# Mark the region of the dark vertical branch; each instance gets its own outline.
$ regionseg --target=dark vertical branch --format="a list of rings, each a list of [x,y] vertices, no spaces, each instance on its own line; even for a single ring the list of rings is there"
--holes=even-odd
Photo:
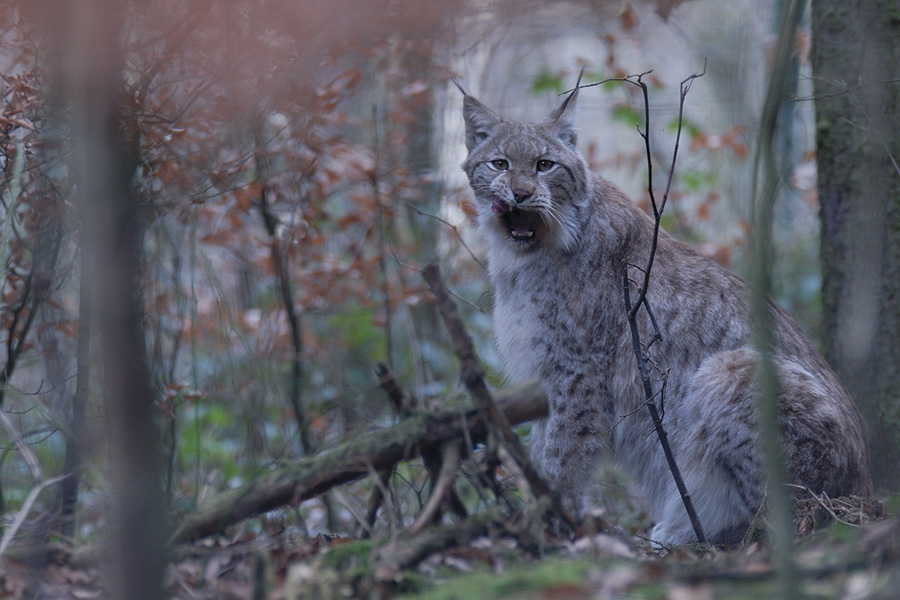
[[[51,215],[52,222],[41,238],[29,248],[33,255],[31,267],[25,279],[19,302],[12,310],[12,318],[9,325],[6,350],[7,360],[0,374],[0,407],[4,402],[6,387],[15,370],[25,348],[29,333],[40,308],[50,287],[52,275],[58,255],[60,239],[55,220]]]
[[[649,286],[650,276],[655,257],[658,242],[661,218],[666,205],[674,176],[674,171],[680,144],[683,120],[684,101],[694,79],[704,76],[707,68],[704,60],[704,68],[701,73],[692,75],[681,82],[678,122],[672,160],[670,167],[665,191],[661,202],[657,204],[653,184],[653,167],[649,133],[650,129],[648,87],[642,80],[643,74],[637,76],[634,80],[627,78],[623,80],[637,86],[642,90],[645,110],[645,124],[643,132],[638,131],[645,143],[648,171],[648,193],[653,211],[655,224],[647,266],[643,271],[643,282],[639,290],[639,295],[633,306],[629,310],[629,319],[633,319],[639,309],[646,304],[646,292]]]
[[[643,74],[623,80],[639,87],[643,94],[645,114],[644,130],[639,133],[644,140],[648,167],[648,190],[654,217],[654,227],[650,250],[646,266],[642,268],[643,280],[638,292],[638,298],[632,304],[627,264],[623,274],[623,294],[634,351],[649,413],[670,470],[697,538],[701,544],[708,545],[707,539],[673,453],[660,415],[655,402],[655,398],[646,349],[642,344],[637,323],[637,314],[642,306],[646,309],[655,331],[653,341],[657,340],[661,335],[646,298],[647,291],[650,284],[650,276],[658,245],[661,219],[671,186],[681,137],[684,101],[694,79],[705,75],[705,63],[703,72],[692,75],[681,82],[678,125],[674,149],[665,192],[661,202],[657,203],[652,181],[653,168],[649,134],[650,130],[648,87],[642,80]]]
[[[387,396],[391,404],[395,416],[402,418],[408,417],[417,406],[417,400],[403,389],[394,377],[387,365],[378,363],[376,370],[380,386]],[[374,526],[377,514],[384,502],[386,493],[389,488],[393,468],[378,471],[378,479],[368,501],[365,522],[367,527],[366,536],[370,535]]]
[[[109,424],[109,442],[113,468],[113,537],[110,553],[113,596],[138,600],[162,599],[162,575],[166,560],[164,546],[166,531],[159,435],[154,423],[153,399],[145,350],[137,282],[142,243],[138,200],[130,185],[139,157],[139,135],[122,127],[127,110],[122,93],[123,52],[121,48],[125,3],[112,0],[69,1],[55,4],[50,20],[53,40],[58,44],[57,74],[68,110],[74,142],[72,156],[81,220],[85,272],[83,281],[92,292],[92,315],[103,315],[97,322],[98,356],[103,369],[106,416]]]
[[[86,405],[90,390],[91,365],[90,340],[93,323],[91,308],[90,290],[85,277],[86,266],[82,265],[82,277],[79,295],[79,308],[78,329],[76,345],[76,388],[72,400],[72,412],[69,426],[70,434],[66,440],[66,453],[63,473],[68,476],[61,485],[61,513],[63,521],[61,531],[65,536],[73,537],[76,529],[75,513],[83,461],[83,442]]]
[[[708,541],[677,463],[668,440],[661,416],[655,402],[655,393],[653,389],[648,361],[642,346],[636,319],[630,315],[633,309],[629,311],[629,324],[633,345],[646,400],[646,404],[672,476],[683,502],[690,521],[698,540],[701,544],[708,545]],[[626,275],[623,279],[624,298],[626,307],[634,307],[631,303],[629,281]]]
[[[303,362],[303,348],[301,322],[294,302],[287,260],[282,251],[277,235],[277,220],[268,202],[269,176],[262,140],[257,138],[257,171],[260,190],[257,204],[265,228],[270,239],[271,255],[282,301],[288,321],[293,352],[291,360],[291,374],[289,390],[289,401],[297,422],[301,450],[304,455],[313,451],[313,444],[310,435],[302,398]]]
[[[424,277],[435,296],[438,308],[453,342],[455,351],[461,362],[461,379],[474,399],[480,412],[487,423],[492,424],[501,439],[510,442],[518,442],[518,438],[512,430],[504,415],[498,410],[484,379],[485,374],[482,366],[475,354],[474,346],[456,306],[443,282],[439,266],[431,263],[423,272]]]
[[[372,170],[371,183],[377,210],[379,253],[379,270],[381,274],[382,282],[383,303],[385,314],[385,341],[386,363],[389,368],[393,368],[393,364],[392,312],[390,286],[387,263],[387,226],[382,195],[381,196],[378,159],[381,150],[378,132],[378,122],[375,105],[372,109],[373,129],[373,139],[375,163]]]

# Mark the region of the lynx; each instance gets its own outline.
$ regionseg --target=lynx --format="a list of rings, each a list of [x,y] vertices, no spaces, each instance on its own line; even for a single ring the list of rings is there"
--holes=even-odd
[[[646,265],[655,223],[613,184],[591,172],[577,148],[574,118],[578,88],[544,122],[505,121],[468,93],[463,100],[468,156],[462,165],[476,198],[478,230],[487,242],[489,280],[494,288],[493,329],[505,373],[512,382],[539,377],[549,400],[549,415],[532,426],[531,451],[535,464],[571,508],[582,509],[599,461],[611,456],[640,491],[654,524],[650,538],[662,543],[689,543],[696,538],[648,417],[628,326],[623,296],[623,277],[632,265]],[[665,374],[664,425],[700,520],[710,541],[733,542],[743,534],[765,500],[766,486],[757,440],[757,351],[753,348],[748,284],[735,274],[661,231],[647,297],[662,336],[651,348],[651,358]],[[840,381],[787,313],[771,302],[776,365],[780,380],[779,413],[783,429],[784,455],[791,483],[832,496],[871,493],[865,430],[859,412]],[[655,332],[646,313],[641,310],[639,326],[644,341]]]

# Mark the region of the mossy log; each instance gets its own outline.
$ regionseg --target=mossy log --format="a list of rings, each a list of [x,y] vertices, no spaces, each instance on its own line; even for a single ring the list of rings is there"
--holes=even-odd
[[[393,426],[274,470],[243,486],[220,493],[183,518],[170,539],[171,543],[188,542],[220,532],[227,526],[285,505],[294,505],[317,496],[334,487],[354,481],[391,467],[398,462],[415,458],[422,447],[432,446],[447,440],[460,438],[466,432],[474,445],[484,440],[486,429],[477,409],[470,408],[457,411],[437,412],[417,412],[405,418]],[[509,422],[514,425],[545,416],[547,412],[547,400],[539,384],[532,382],[497,392],[497,403]]]

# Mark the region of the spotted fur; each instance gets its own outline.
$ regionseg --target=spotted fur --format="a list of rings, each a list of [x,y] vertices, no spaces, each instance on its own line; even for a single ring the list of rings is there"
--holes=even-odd
[[[695,537],[646,413],[625,313],[622,286],[625,270],[647,262],[654,222],[610,182],[591,174],[577,147],[573,118],[577,90],[547,119],[540,122],[505,121],[470,95],[463,100],[468,156],[463,165],[476,198],[478,226],[488,245],[489,277],[495,290],[494,331],[506,374],[512,382],[540,376],[549,399],[549,417],[534,424],[530,449],[535,462],[570,506],[581,508],[598,462],[608,456],[619,463],[646,498],[647,509],[656,523],[651,537],[663,543],[687,543]],[[663,337],[650,348],[658,379],[665,373],[664,424],[705,531],[720,542],[744,531],[764,501],[766,484],[761,470],[757,430],[757,354],[752,345],[746,281],[661,231],[648,298]],[[792,482],[832,496],[871,493],[864,423],[847,391],[791,318],[773,303],[776,360],[781,382],[780,411],[784,432],[784,452]],[[642,313],[639,324],[644,341],[653,335],[650,320]]]

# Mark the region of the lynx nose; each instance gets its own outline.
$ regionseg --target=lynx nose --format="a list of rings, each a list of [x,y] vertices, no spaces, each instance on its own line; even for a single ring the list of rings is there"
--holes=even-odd
[[[526,200],[532,196],[533,190],[520,188],[518,188],[513,190],[513,195],[516,203],[520,203]]]

